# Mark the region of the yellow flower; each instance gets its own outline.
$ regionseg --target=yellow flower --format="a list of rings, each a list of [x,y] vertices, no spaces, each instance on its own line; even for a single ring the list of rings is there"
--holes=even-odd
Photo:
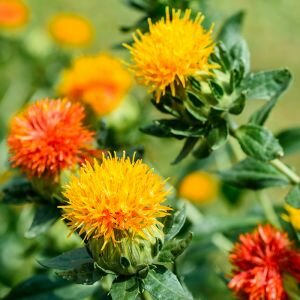
[[[16,28],[21,27],[27,22],[28,18],[28,11],[26,5],[20,0],[0,0],[0,28]]]
[[[85,239],[98,239],[101,244],[100,248],[103,250],[107,243],[111,242],[116,245],[119,241],[120,232],[121,234],[131,238],[138,236],[153,243],[159,238],[163,237],[162,224],[156,219],[166,216],[170,208],[161,204],[165,200],[168,193],[165,189],[164,180],[153,172],[149,167],[140,160],[133,162],[126,158],[125,153],[121,159],[115,156],[104,157],[101,165],[95,160],[93,166],[88,163],[79,170],[79,177],[72,177],[70,182],[67,186],[64,194],[67,199],[67,205],[62,206],[64,213],[64,219],[68,220],[71,228],[74,232],[78,230],[80,235],[84,235]]]
[[[184,178],[180,183],[178,190],[178,195],[188,200],[198,203],[202,203],[209,202],[213,200],[217,197],[219,189],[219,184],[216,178],[210,174],[205,172],[198,171],[191,173]]]
[[[285,205],[285,209],[287,213],[288,214],[283,214],[282,216],[284,220],[291,223],[296,230],[300,230],[300,209],[295,208],[287,204]]]
[[[154,24],[149,20],[149,33],[142,34],[138,29],[137,35],[133,34],[134,42],[132,46],[125,44],[124,46],[130,50],[133,63],[131,67],[138,81],[142,84],[148,87],[150,92],[155,92],[157,101],[159,101],[160,97],[165,94],[167,87],[170,87],[173,97],[176,92],[176,85],[180,85],[185,86],[187,77],[206,74],[210,74],[210,69],[217,67],[209,63],[208,59],[214,48],[214,43],[211,36],[212,28],[207,33],[201,25],[204,18],[199,12],[194,21],[190,19],[191,10],[187,9],[182,18],[180,10],[172,10],[172,18],[170,15],[168,6],[166,9],[166,17]]]
[[[79,100],[91,106],[98,115],[106,115],[118,107],[123,99],[126,93],[131,85],[132,81],[130,74],[123,67],[119,60],[106,54],[99,54],[96,56],[84,56],[76,59],[70,69],[65,70],[62,74],[61,81],[58,88],[59,93],[66,96],[71,99],[75,100]]]
[[[55,41],[60,44],[67,46],[76,47],[80,47],[88,45],[92,41],[93,35],[93,30],[92,26],[89,21],[82,17],[78,15],[69,13],[63,13],[57,15],[53,17],[49,24],[49,30],[50,34]]]

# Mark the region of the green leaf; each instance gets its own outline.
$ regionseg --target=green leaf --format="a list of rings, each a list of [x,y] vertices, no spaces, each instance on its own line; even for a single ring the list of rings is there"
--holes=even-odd
[[[298,185],[293,187],[285,198],[285,201],[290,205],[295,208],[300,209],[300,186]]]
[[[192,299],[191,295],[186,291],[183,288],[175,275],[169,270],[162,266],[156,266],[156,268],[149,271],[147,276],[144,280],[144,287],[150,294],[154,299],[169,300],[188,300]]]
[[[2,194],[2,203],[7,204],[11,204],[16,205],[35,202],[40,202],[41,198],[33,188],[32,184],[26,179],[22,177],[15,177],[8,183],[3,187]]]
[[[181,239],[172,239],[166,242],[163,246],[160,252],[159,251],[158,261],[163,263],[172,262],[180,255],[181,255],[188,246],[192,240],[192,236],[193,236],[191,232],[189,232],[187,236],[185,238]]]
[[[175,159],[171,164],[175,165],[176,164],[180,162],[182,160],[192,151],[198,140],[198,138],[190,137],[188,137],[185,142],[181,150]]]
[[[216,122],[215,123],[216,127],[211,129],[207,137],[207,143],[211,150],[213,150],[213,151],[219,148],[227,141],[228,133],[228,125],[225,119],[220,119]]]
[[[269,161],[283,156],[283,150],[278,141],[273,135],[270,131],[263,127],[257,125],[251,124],[246,124],[248,125],[243,125],[238,128],[236,132],[236,136],[245,154],[246,154],[256,159],[263,161]]]
[[[110,294],[113,300],[117,300],[121,299],[124,300],[135,300],[137,297],[139,293],[139,286],[137,281],[135,277],[119,277],[118,279],[113,282]]]
[[[284,175],[274,167],[268,163],[260,161],[249,157],[235,165],[230,169],[218,172],[219,174],[224,181],[238,187],[247,188],[256,190],[274,186],[285,186],[290,184],[289,178]]]
[[[37,275],[33,277],[22,282],[12,289],[8,295],[3,299],[8,300],[48,300],[52,299],[58,300],[63,299],[67,300],[80,299],[84,299],[89,296],[93,294],[95,290],[99,288],[97,285],[89,286],[80,285],[72,284],[65,280],[55,277],[49,277],[46,275]]]
[[[285,91],[289,84],[291,80],[291,73],[286,69],[278,69],[280,70],[264,71],[260,72],[251,74],[245,84],[245,86],[248,90],[247,99],[251,99],[270,100],[274,97],[281,94]]]
[[[264,124],[273,108],[276,104],[279,98],[279,97],[287,88],[288,87],[292,77],[289,71],[287,70],[282,70],[276,81],[278,85],[278,88],[273,88],[273,94],[272,98],[268,98],[271,99],[257,111],[250,116],[249,123],[257,124],[258,125],[262,125]],[[251,97],[251,92],[250,95]]]
[[[37,205],[34,217],[32,223],[30,227],[25,234],[25,237],[30,238],[34,238],[39,235],[45,232],[56,222],[60,215],[59,209],[51,204],[47,205],[41,204],[42,205]]]
[[[101,279],[101,277],[105,274],[99,268],[95,268],[94,263],[85,263],[87,264],[83,264],[78,267],[71,270],[64,271],[62,272],[58,272],[57,275],[58,275],[64,279],[72,282],[78,284],[85,284],[89,285],[93,284],[99,280]]]
[[[231,55],[234,61],[240,61],[242,64],[243,69],[244,69],[241,75],[244,75],[242,76],[243,78],[245,74],[249,73],[250,69],[250,54],[246,40],[244,38],[240,37],[233,47],[231,51]]]
[[[245,12],[241,11],[237,13],[228,18],[223,25],[218,35],[218,40],[222,41],[226,46],[229,50],[230,49],[240,40],[241,36],[241,29],[243,22],[244,17],[244,13]]]
[[[279,142],[282,147],[284,151],[285,155],[290,154],[292,154],[298,151],[300,151],[300,128],[290,128],[292,129],[287,129],[282,131],[276,135],[276,137],[279,141]]]
[[[50,259],[40,262],[42,266],[49,268],[60,270],[71,270],[79,267],[84,264],[93,263],[93,260],[89,254],[85,246],[81,248],[75,249],[64,253],[60,255]]]
[[[164,230],[163,228],[165,235],[165,241],[167,241],[175,237],[179,232],[183,226],[185,222],[186,219],[185,208],[183,207],[177,210],[173,210],[170,215],[166,216],[163,220]]]

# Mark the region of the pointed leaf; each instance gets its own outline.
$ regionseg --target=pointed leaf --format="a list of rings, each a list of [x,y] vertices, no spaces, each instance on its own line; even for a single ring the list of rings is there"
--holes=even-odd
[[[186,219],[185,208],[183,207],[177,210],[173,210],[172,213],[163,219],[165,237],[165,241],[167,241],[175,237],[179,232],[183,226],[185,222]]]
[[[252,124],[247,124],[249,125],[244,125],[239,127],[236,131],[236,136],[245,154],[246,154],[256,159],[264,161],[269,161],[283,156],[283,150],[278,141],[273,135],[270,131],[263,127]]]
[[[58,219],[60,215],[59,209],[56,207],[52,205],[42,205],[37,205],[34,217],[32,223],[30,227],[25,234],[25,237],[30,238],[34,238],[39,235],[47,231]]]
[[[300,209],[300,186],[298,185],[292,188],[286,197],[285,200],[288,204],[295,208]]]
[[[64,253],[60,255],[50,259],[40,262],[44,267],[51,268],[59,270],[71,270],[75,268],[77,268],[84,264],[91,263],[93,263],[93,260],[89,254],[85,246],[81,248],[75,249]]]
[[[300,151],[300,128],[292,128],[290,129],[284,130],[277,134],[276,137],[279,141],[280,144],[284,150],[285,155],[294,153]]]
[[[172,163],[174,165],[178,163],[182,160],[192,151],[198,140],[198,138],[190,137],[188,137],[185,142],[183,146],[183,147],[180,152]]]
[[[127,300],[135,300],[137,297],[139,293],[139,286],[137,281],[135,277],[119,277],[118,279],[114,281],[111,289],[110,294],[113,300],[120,300],[118,299]]]
[[[144,280],[144,287],[150,294],[154,299],[175,300],[190,300],[192,299],[191,295],[186,292],[183,288],[175,275],[169,270],[162,266],[156,266],[155,270],[150,270],[147,276]]]
[[[184,251],[188,246],[192,240],[192,236],[193,236],[191,232],[189,232],[187,236],[185,238],[181,239],[172,239],[166,242],[163,246],[163,247],[159,253],[158,260],[160,262],[166,263],[167,262],[174,262],[175,259],[184,252]]]
[[[218,40],[222,41],[226,46],[229,50],[230,49],[240,40],[241,36],[241,29],[243,22],[244,16],[244,12],[240,11],[227,19],[221,29],[218,35]]]
[[[274,167],[268,163],[260,161],[254,159],[249,157],[235,165],[230,169],[219,172],[220,177],[221,175],[222,180],[238,187],[247,188],[256,190],[265,188],[273,186],[285,186],[290,184],[289,178],[284,175]]]

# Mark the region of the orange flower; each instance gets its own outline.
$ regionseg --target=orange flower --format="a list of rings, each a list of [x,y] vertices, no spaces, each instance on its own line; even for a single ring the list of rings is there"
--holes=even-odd
[[[50,22],[49,26],[49,30],[50,34],[54,40],[58,43],[62,45],[73,47],[80,47],[88,45],[92,41],[93,35],[93,30],[92,26],[89,21],[78,15],[69,13],[63,13],[55,16],[53,18]]]
[[[213,200],[217,197],[219,189],[219,183],[215,177],[208,173],[199,171],[196,171],[189,174],[185,177],[183,179],[180,183],[178,191],[179,195],[184,198],[188,200],[192,201],[196,203],[202,203],[209,202]]]
[[[18,0],[0,0],[0,28],[16,28],[20,27],[26,23],[28,19],[28,12],[27,8],[23,2],[24,1]]]
[[[233,276],[228,286],[242,299],[257,300],[287,300],[287,295],[283,285],[282,277],[284,273],[291,275],[300,283],[300,253],[293,247],[292,243],[289,239],[287,233],[281,232],[269,225],[260,226],[252,233],[248,233],[240,236],[240,242],[236,244],[230,256],[230,259],[234,267]]]
[[[71,180],[67,186],[64,194],[67,199],[67,205],[62,206],[64,213],[64,219],[69,220],[69,225],[73,232],[77,231],[88,239],[103,239],[103,243],[100,248],[103,250],[106,244],[111,242],[115,245],[118,241],[118,237],[121,233],[131,239],[135,236],[139,236],[143,239],[148,240],[155,244],[155,237],[163,238],[162,225],[158,219],[167,215],[170,208],[161,204],[166,200],[167,193],[169,192],[165,190],[165,181],[140,160],[132,161],[128,158],[125,158],[125,152],[122,158],[115,156],[103,157],[102,164],[99,165],[95,159],[93,166],[87,162],[80,170],[78,177],[73,176]]]
[[[76,164],[84,161],[92,150],[91,147],[94,133],[84,128],[82,121],[85,116],[83,107],[78,103],[75,104],[65,99],[61,100],[54,100],[44,99],[29,106],[22,112],[12,119],[8,140],[8,144],[12,162],[14,167],[18,167],[31,177],[48,177],[56,179],[58,174],[62,169],[74,167]]]
[[[84,56],[75,60],[71,68],[64,71],[62,75],[62,79],[58,88],[59,93],[73,100],[79,100],[91,106],[98,115],[105,115],[111,112],[119,106],[131,84],[131,76],[123,67],[120,61],[117,59],[105,54],[100,54],[96,56]]]

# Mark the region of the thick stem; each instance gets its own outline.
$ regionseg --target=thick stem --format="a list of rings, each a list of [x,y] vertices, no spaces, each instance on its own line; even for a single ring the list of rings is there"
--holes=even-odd
[[[141,295],[143,300],[153,300],[152,296],[150,295],[148,291],[144,290]]]
[[[273,160],[269,163],[271,164],[276,168],[282,173],[286,175],[290,180],[292,184],[299,184],[300,182],[300,177],[292,170],[288,167],[281,161],[278,159],[274,159],[276,160]]]

